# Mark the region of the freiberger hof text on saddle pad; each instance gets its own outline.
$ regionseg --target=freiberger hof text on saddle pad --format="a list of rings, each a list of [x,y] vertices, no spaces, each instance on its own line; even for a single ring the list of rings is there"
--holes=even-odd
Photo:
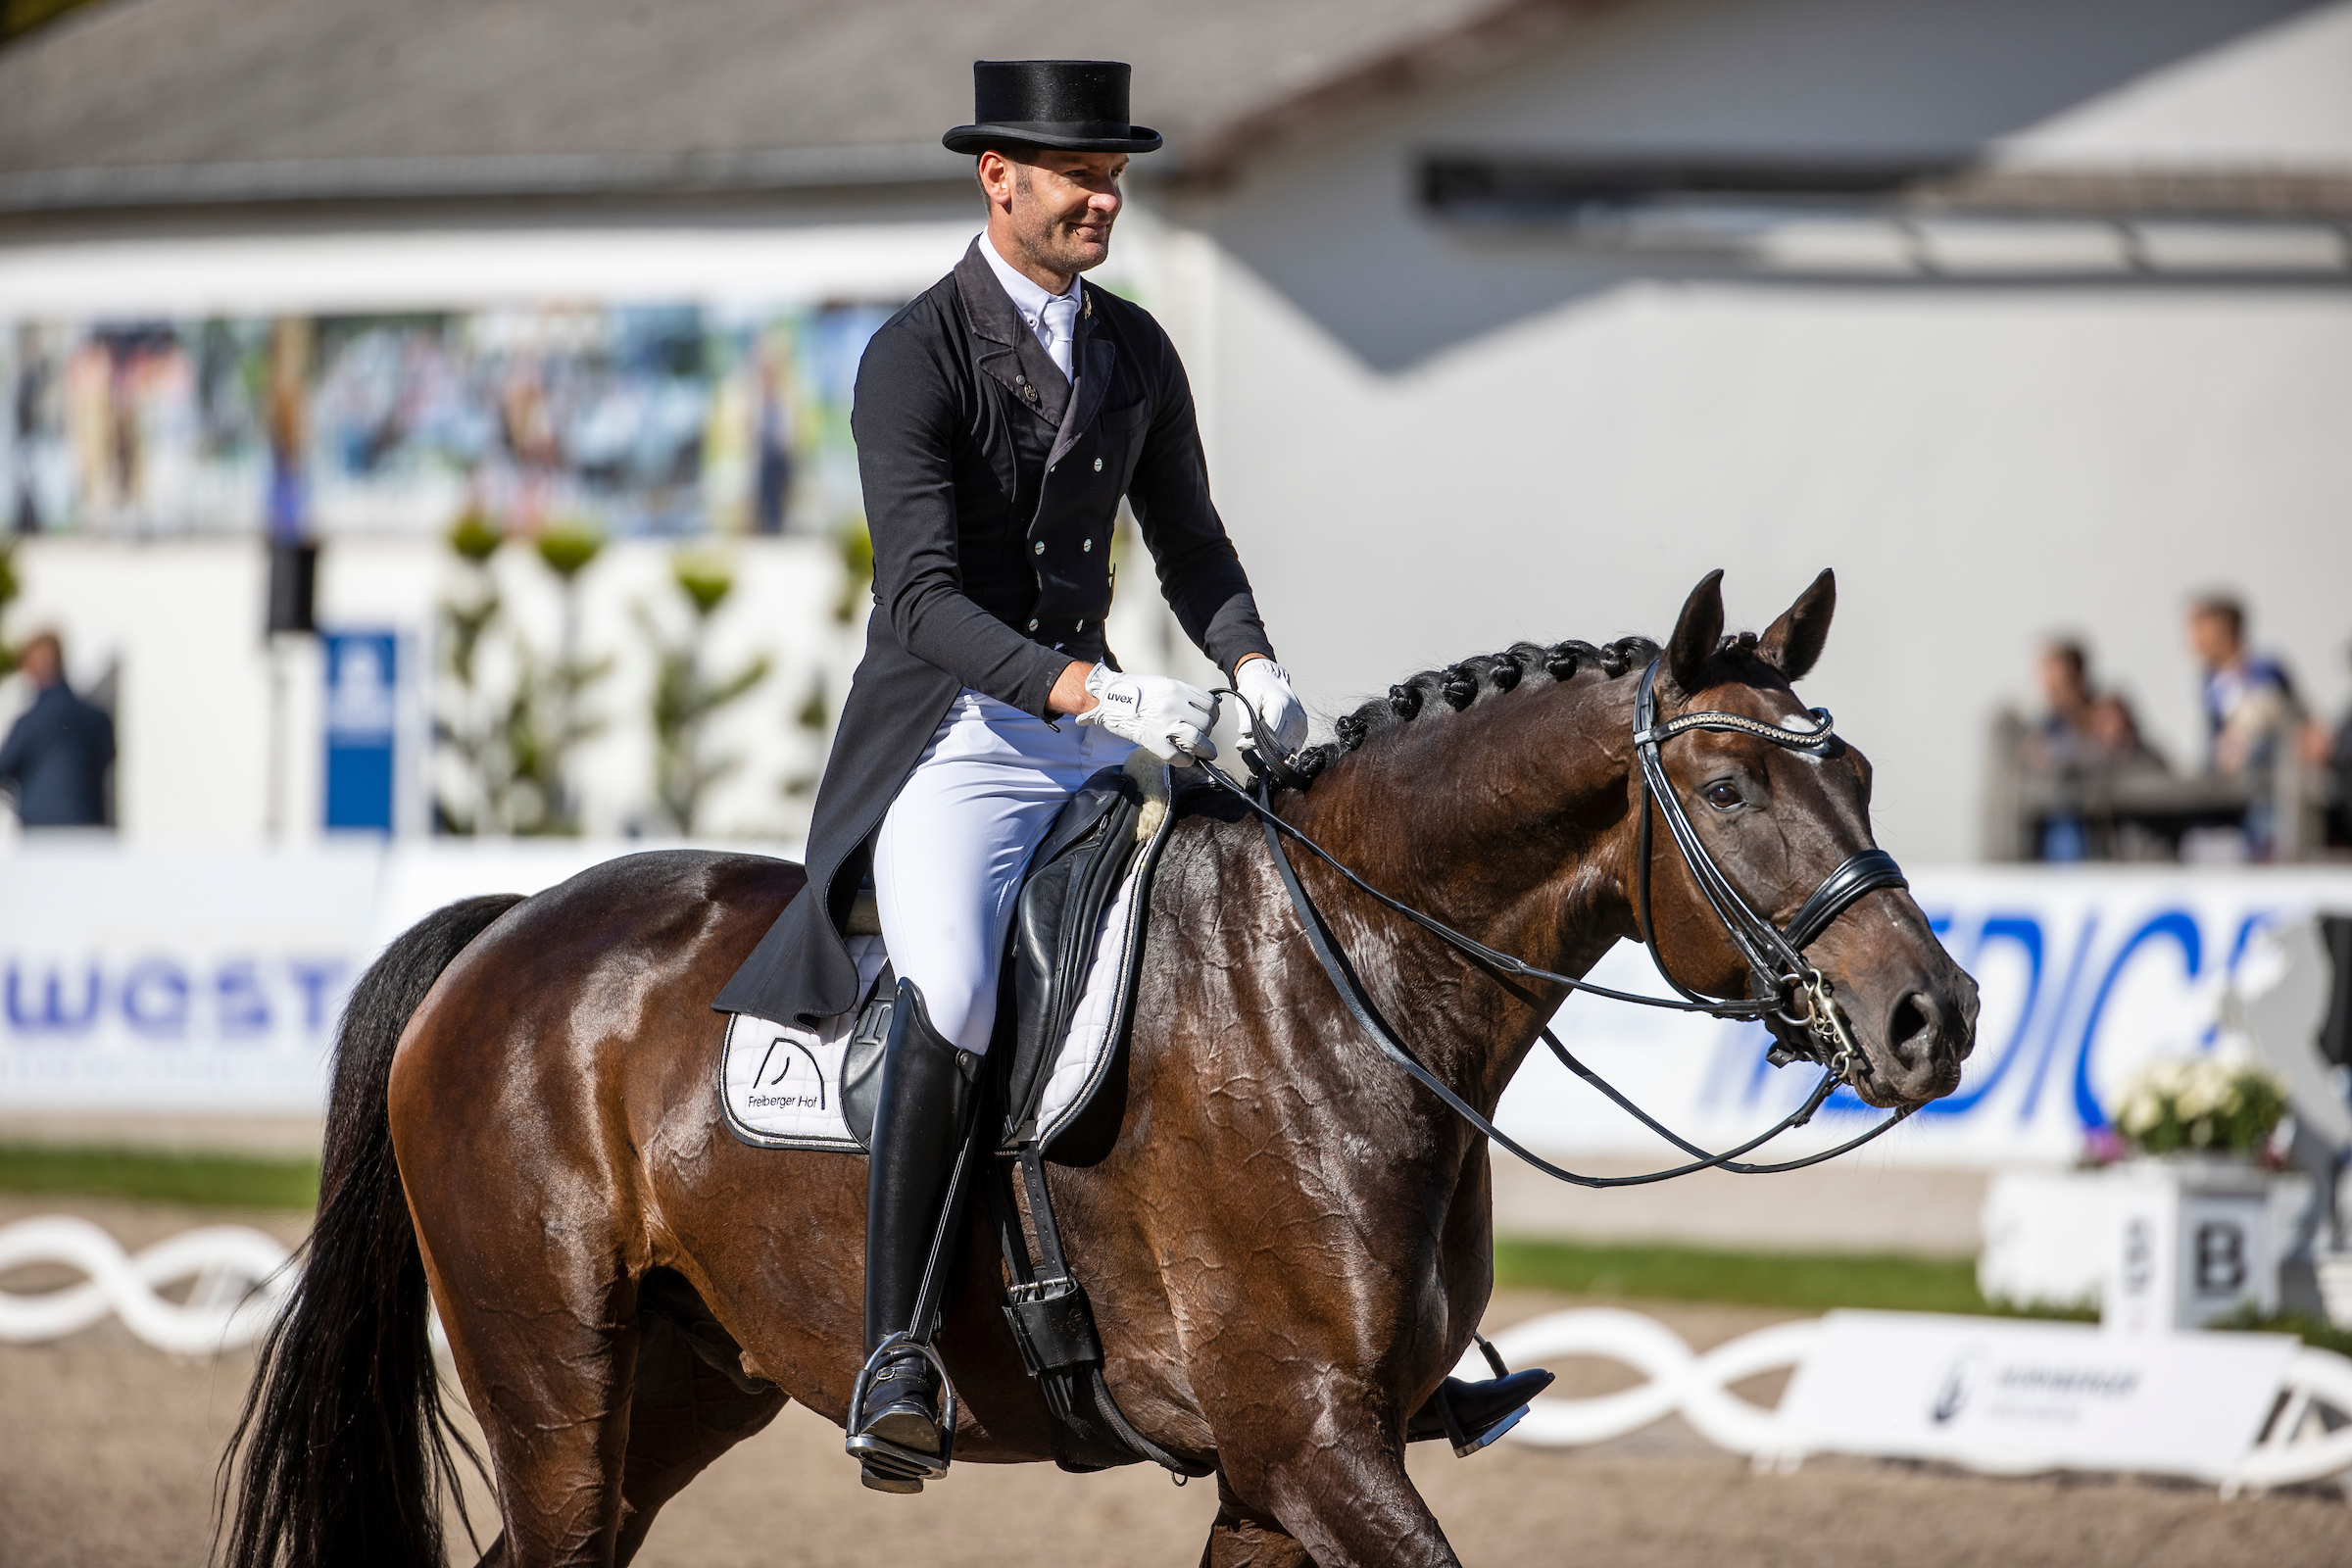
[[[1098,866],[1117,879],[1089,900],[1065,885],[1024,888],[1015,929],[1017,1030],[1005,1098],[1007,1117],[1000,1152],[1013,1154],[1028,1140],[1047,1147],[1084,1108],[1108,1072],[1132,1005],[1151,873],[1172,821],[1168,768],[1139,750],[1124,768],[1124,779],[1143,799],[1132,827],[1133,854],[1095,840],[1120,791],[1120,774],[1106,769],[1067,806],[1029,868],[1031,877]],[[729,1013],[718,1085],[726,1125],[739,1140],[762,1148],[863,1152],[869,1139],[891,1004],[890,964],[883,937],[870,931],[851,934],[846,945],[858,969],[859,1007],[810,1029],[740,1013]],[[1062,931],[1062,920],[1085,917],[1088,906],[1099,907],[1089,931]]]

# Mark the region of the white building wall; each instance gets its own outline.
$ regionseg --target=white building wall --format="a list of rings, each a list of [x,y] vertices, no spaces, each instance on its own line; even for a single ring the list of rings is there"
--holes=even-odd
[[[1257,583],[1277,645],[1327,714],[1415,669],[1526,637],[1662,635],[1697,576],[1725,565],[1734,623],[1761,627],[1824,564],[1839,570],[1840,624],[1807,696],[1830,707],[1878,763],[1881,838],[1905,858],[1954,860],[1976,854],[1983,725],[1998,702],[2029,699],[2037,637],[2079,631],[2176,761],[2196,762],[2203,741],[2179,619],[2186,593],[2223,584],[2249,598],[2257,643],[2282,653],[2326,712],[2342,709],[2352,612],[2352,301],[2339,239],[2318,234],[2320,271],[2256,288],[2135,281],[2114,268],[2113,238],[2092,232],[2081,278],[2021,284],[1968,256],[1971,232],[1932,238],[1963,270],[1928,279],[1864,257],[1864,274],[1760,276],[1684,260],[1636,264],[1548,233],[1448,229],[1417,208],[1412,160],[1425,147],[1878,153],[1984,148],[2010,160],[2352,164],[2352,7],[2011,5],[1688,2],[1612,11],[1584,37],[1495,81],[1384,106],[1185,212],[1217,253],[1190,358],[1215,365],[1209,438],[1220,502]]]

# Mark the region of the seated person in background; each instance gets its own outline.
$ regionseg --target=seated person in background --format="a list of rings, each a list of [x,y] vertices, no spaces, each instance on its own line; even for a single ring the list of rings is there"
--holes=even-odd
[[[2152,768],[2165,771],[2166,762],[2141,737],[2133,710],[2123,697],[2110,691],[2094,697],[2087,716],[2085,732],[2091,749],[2108,766]]]
[[[2096,828],[2084,819],[2082,788],[2124,770],[2164,770],[2164,763],[2142,740],[2130,706],[2120,695],[2095,692],[2089,680],[2087,656],[2081,642],[2058,638],[2044,645],[2039,671],[2048,711],[2018,738],[2018,760],[2022,771],[2059,780],[2066,788],[2039,816],[2034,854],[2045,862],[2116,858],[2113,822]]]
[[[2058,638],[2043,646],[2039,672],[2048,711],[2024,735],[2022,762],[2029,771],[2063,772],[2165,765],[2143,739],[2128,702],[2117,693],[2096,691],[2089,681],[2087,653],[2079,641]]]
[[[2299,709],[2287,672],[2275,661],[2249,653],[2245,643],[2246,614],[2236,599],[2218,594],[2199,597],[2189,606],[2188,642],[2205,671],[2202,694],[2210,741],[2209,766],[2213,772],[2232,775],[2268,768],[2278,756],[2278,746],[2299,726]]]
[[[37,691],[32,705],[18,718],[0,747],[0,783],[14,787],[17,815],[24,827],[105,826],[105,778],[116,755],[113,719],[102,710],[75,695],[65,682],[61,640],[52,632],[34,635],[19,653],[20,665]]]
[[[2093,701],[2087,673],[2087,656],[2081,642],[2059,638],[2043,645],[2038,671],[2048,711],[2024,736],[2024,764],[2034,771],[2051,771],[2080,760],[2087,738]]]

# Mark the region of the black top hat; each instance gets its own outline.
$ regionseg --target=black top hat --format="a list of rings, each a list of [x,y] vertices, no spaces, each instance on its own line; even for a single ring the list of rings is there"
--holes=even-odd
[[[1013,143],[1089,152],[1144,153],[1158,150],[1163,140],[1155,130],[1129,122],[1130,65],[1119,61],[975,61],[975,123],[956,127],[943,135],[943,144],[954,153],[972,154]]]

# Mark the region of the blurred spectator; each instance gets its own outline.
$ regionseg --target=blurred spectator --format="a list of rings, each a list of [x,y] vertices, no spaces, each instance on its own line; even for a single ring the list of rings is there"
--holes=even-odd
[[[2111,692],[2098,695],[2091,703],[2085,730],[2092,752],[2110,766],[2136,765],[2164,769],[2164,761],[2143,740],[2133,711],[2123,697]]]
[[[2246,616],[2241,603],[2228,595],[2207,595],[2190,603],[2187,640],[2205,671],[2202,693],[2209,737],[2208,770],[2221,775],[2248,778],[2255,786],[2242,822],[2243,853],[2258,860],[2271,858],[2278,836],[2277,807],[2269,786],[2282,745],[2292,745],[2300,725],[2299,706],[2284,668],[2278,662],[2252,654],[2245,645]]]
[[[0,785],[14,786],[17,815],[25,828],[106,825],[106,775],[115,758],[114,723],[106,711],[76,696],[65,682],[61,641],[54,633],[34,635],[19,653],[20,666],[37,690],[33,704],[18,718],[0,747]]]
[[[2081,760],[2088,740],[2093,699],[2088,679],[2087,657],[2081,643],[2070,640],[2055,640],[2045,645],[2041,654],[2039,675],[2047,710],[2026,736],[2026,765],[2037,771],[2054,770]]]
[[[2088,823],[2079,808],[2086,786],[2124,771],[2164,770],[2164,762],[2143,741],[2130,705],[2117,694],[2097,692],[2090,683],[2088,656],[2080,642],[2060,638],[2043,646],[2039,672],[2047,711],[2021,736],[2018,762],[2024,774],[2044,778],[2057,788],[2058,807],[2041,814],[2034,851],[2045,862],[2117,858],[2122,852],[2112,822]]]
[[[2233,775],[2267,768],[2275,760],[2279,743],[2297,726],[2298,707],[2287,672],[2275,661],[2249,653],[2245,641],[2246,616],[2240,602],[2228,596],[2210,595],[2192,601],[2188,620],[2188,641],[2204,669],[2203,699],[2210,743],[2209,766],[2216,772]]]
[[[2317,718],[2307,723],[2304,734],[2305,760],[2322,778],[2328,807],[2326,841],[2329,848],[2352,848],[2352,706],[2348,708],[2331,734]]]

